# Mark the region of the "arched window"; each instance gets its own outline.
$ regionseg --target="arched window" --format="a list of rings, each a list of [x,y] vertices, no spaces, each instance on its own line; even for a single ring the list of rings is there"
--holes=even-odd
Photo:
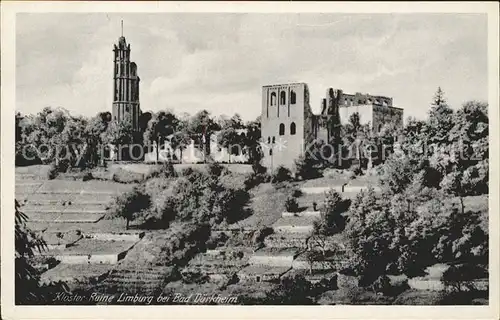
[[[272,106],[276,105],[276,93],[274,92],[271,93],[271,98],[270,105]]]
[[[271,139],[272,138],[268,137],[267,142],[269,145],[271,143]]]
[[[280,105],[285,105],[286,101],[286,95],[285,91],[281,91],[280,96]]]
[[[279,126],[279,135],[284,135],[285,133],[285,126],[282,122]]]
[[[290,94],[290,104],[296,104],[296,93],[292,90]]]
[[[381,123],[378,128],[378,132],[381,132],[383,126]]]
[[[295,135],[296,133],[296,125],[293,121],[290,126],[290,133],[291,135]]]
[[[273,145],[275,142],[275,137],[273,136],[272,141]]]

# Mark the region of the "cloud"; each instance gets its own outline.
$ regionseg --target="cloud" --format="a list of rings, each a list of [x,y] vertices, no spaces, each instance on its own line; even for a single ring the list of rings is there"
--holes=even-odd
[[[65,107],[73,113],[91,116],[100,111],[111,109],[113,57],[112,48],[120,34],[120,20],[124,19],[124,33],[132,49],[131,57],[138,65],[138,72],[141,79],[141,106],[144,111],[169,108],[179,112],[194,113],[206,108],[215,115],[239,113],[248,120],[260,115],[261,87],[268,84],[305,81],[310,87],[312,109],[318,112],[321,99],[328,87],[342,88],[346,92],[364,92],[392,96],[396,105],[405,109],[405,116],[425,117],[434,91],[440,85],[454,108],[469,99],[487,100],[487,21],[485,15],[457,14],[204,14],[64,14],[53,14],[19,14],[17,20],[17,47],[16,66],[17,110],[26,113],[35,113],[48,105]]]

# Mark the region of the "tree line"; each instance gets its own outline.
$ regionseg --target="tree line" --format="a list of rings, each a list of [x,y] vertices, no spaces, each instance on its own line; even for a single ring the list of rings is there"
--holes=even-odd
[[[142,114],[139,121],[141,130],[134,132],[130,121],[114,121],[110,112],[101,112],[90,118],[79,116],[72,116],[66,109],[46,107],[36,115],[23,115],[19,112],[15,114],[16,128],[16,165],[45,164],[56,162],[65,169],[69,167],[89,168],[102,164],[104,159],[108,157],[110,151],[118,152],[118,147],[136,144],[142,145],[146,152],[151,152],[153,145],[162,146],[167,142],[173,150],[180,150],[182,160],[182,151],[186,149],[192,141],[202,149],[206,158],[210,153],[210,141],[212,136],[216,134],[219,145],[228,149],[229,154],[237,154],[242,150],[247,153],[251,163],[260,160],[261,155],[258,148],[260,136],[260,122],[258,118],[254,121],[244,122],[238,114],[231,117],[223,116],[215,117],[205,110],[200,111],[192,116],[186,113],[178,115],[172,111],[146,112]],[[120,153],[122,160],[127,158]],[[114,146],[114,150],[109,150],[110,146]],[[124,147],[125,152],[130,152]]]

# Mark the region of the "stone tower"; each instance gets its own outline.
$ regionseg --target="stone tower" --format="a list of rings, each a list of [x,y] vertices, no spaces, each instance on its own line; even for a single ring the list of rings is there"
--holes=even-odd
[[[118,40],[118,44],[114,44],[114,73],[113,96],[113,100],[112,113],[113,119],[119,122],[124,121],[130,121],[134,130],[138,131],[140,130],[139,123],[141,112],[139,100],[139,85],[140,79],[137,74],[137,65],[130,60],[130,44],[127,44],[125,37],[123,35],[123,22],[122,25],[122,34]]]
[[[262,88],[262,98],[261,131],[264,155],[261,163],[270,170],[275,170],[280,164],[293,170],[294,161],[301,156],[305,154],[305,148],[315,139],[314,124],[314,116],[309,104],[309,92],[307,84],[303,83],[290,83],[286,84],[269,85]]]

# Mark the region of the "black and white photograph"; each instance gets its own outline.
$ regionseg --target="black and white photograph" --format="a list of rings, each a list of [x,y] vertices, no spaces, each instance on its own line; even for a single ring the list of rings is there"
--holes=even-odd
[[[490,147],[498,152],[498,96],[492,101],[491,59],[488,53],[491,44],[491,16],[485,12],[328,12],[176,11],[119,12],[115,10],[59,11],[16,12],[11,84],[14,105],[2,104],[2,124],[10,122],[11,138],[2,135],[2,175],[11,174],[13,184],[2,185],[2,250],[10,228],[15,256],[2,254],[2,263],[12,261],[13,292],[9,294],[15,306],[253,306],[260,305],[283,306],[492,306],[490,291],[499,284],[491,282],[491,249],[499,246],[491,242],[492,214],[498,217],[497,192],[498,158],[493,159]],[[13,168],[4,161],[4,145],[9,145]],[[6,87],[2,62],[2,97]],[[3,219],[9,215],[14,226]],[[2,271],[2,287],[7,279]]]

